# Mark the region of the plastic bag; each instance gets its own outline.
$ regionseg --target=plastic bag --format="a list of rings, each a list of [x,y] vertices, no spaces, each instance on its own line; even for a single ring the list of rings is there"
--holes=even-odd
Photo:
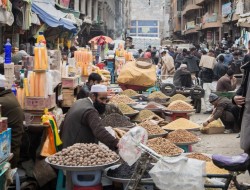
[[[130,166],[134,164],[139,158],[141,156],[142,150],[137,146],[139,143],[146,144],[148,139],[148,135],[147,131],[143,128],[139,126],[133,128],[122,137],[119,142],[119,154],[124,161]]]
[[[48,129],[47,127],[47,131],[46,138],[42,147],[40,155],[46,157],[52,155],[56,153],[56,149],[55,144],[54,135],[50,126]]]
[[[165,158],[165,156],[162,160],[158,161],[156,165],[149,171],[149,173],[153,180],[156,185],[159,189],[166,190],[166,186],[168,190],[175,190],[179,189],[192,190],[204,190],[204,188],[205,178],[203,177],[205,174],[205,162],[200,160],[185,158],[187,157],[178,157],[174,158],[172,157]]]

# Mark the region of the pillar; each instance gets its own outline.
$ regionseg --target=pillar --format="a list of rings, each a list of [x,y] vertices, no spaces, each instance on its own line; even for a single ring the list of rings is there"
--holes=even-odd
[[[100,15],[100,20],[103,21],[104,21],[104,1],[101,1]]]
[[[87,0],[87,14],[92,21],[92,0]]]
[[[75,11],[79,11],[79,0],[74,0],[74,9]]]
[[[221,0],[219,0],[219,8],[218,19],[220,19],[221,24],[222,22],[222,4]],[[219,43],[222,39],[222,27],[219,27]]]
[[[86,15],[86,0],[81,0],[81,4],[80,11],[81,13]]]
[[[98,19],[98,0],[94,0],[93,4],[94,10],[93,8],[94,13],[93,16],[94,14],[93,20],[97,21]]]

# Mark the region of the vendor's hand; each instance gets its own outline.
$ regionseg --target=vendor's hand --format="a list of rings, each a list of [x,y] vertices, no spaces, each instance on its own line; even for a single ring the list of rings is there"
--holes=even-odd
[[[241,96],[234,96],[234,101],[236,104],[237,105],[240,107],[242,107],[243,104],[244,106],[245,102],[245,97]]]
[[[232,77],[231,81],[234,83],[238,82],[237,81],[237,78],[233,77]]]
[[[205,127],[210,123],[207,121],[203,123],[204,128]]]

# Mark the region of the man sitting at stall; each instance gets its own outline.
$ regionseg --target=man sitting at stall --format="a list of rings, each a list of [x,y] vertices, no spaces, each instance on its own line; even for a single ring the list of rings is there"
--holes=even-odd
[[[89,97],[89,95],[92,85],[99,84],[100,84],[101,80],[102,82],[102,78],[99,74],[95,73],[91,73],[88,78],[88,82],[86,82],[86,84],[82,86],[78,94],[77,95],[77,99],[81,99],[84,98]]]
[[[88,82],[83,86],[82,87],[77,95],[77,100],[89,97],[90,91],[92,86],[96,84],[100,84],[100,83],[102,80],[101,76],[99,74],[95,73],[91,73],[88,78]],[[102,117],[102,118],[112,113],[117,113],[121,115],[123,115],[119,108],[117,107],[113,104],[107,104],[106,107],[105,112],[99,115]]]
[[[207,121],[203,123],[204,128],[205,127],[214,120],[221,119],[221,120],[225,127],[225,129],[224,133],[226,134],[234,132],[238,132],[240,127],[238,121],[239,107],[233,104],[232,101],[225,97],[220,97],[215,94],[211,93],[209,96],[209,101],[214,107],[214,109],[211,116],[210,117]]]
[[[180,66],[175,73],[173,79],[173,83],[175,86],[182,87],[180,86],[187,87],[191,87],[193,83],[192,80],[191,76],[191,72],[187,70],[187,65],[185,64],[181,64]]]
[[[80,99],[75,102],[68,112],[66,116],[62,127],[60,132],[61,138],[63,142],[63,149],[76,143],[96,143],[100,141],[109,147],[110,149],[115,150],[118,144],[118,140],[109,133],[101,124],[101,120],[99,115],[105,112],[105,108],[108,101],[107,87],[103,85],[93,85],[88,98]]]
[[[234,71],[230,69],[229,69],[226,74],[219,79],[217,83],[216,90],[216,91],[221,92],[226,92],[235,90],[236,88],[237,79],[234,76]]]

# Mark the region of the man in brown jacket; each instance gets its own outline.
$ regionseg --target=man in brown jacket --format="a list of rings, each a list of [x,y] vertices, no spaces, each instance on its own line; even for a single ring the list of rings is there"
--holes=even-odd
[[[20,156],[20,149],[22,136],[24,131],[23,130],[23,126],[24,114],[22,109],[17,99],[14,95],[10,89],[5,90],[5,88],[1,87],[0,88],[0,101],[2,117],[7,117],[8,119],[8,128],[11,128],[11,151],[14,155],[10,162],[12,168],[18,167],[17,166]]]
[[[220,97],[215,94],[211,93],[209,96],[209,100],[210,102],[214,107],[213,113],[207,121],[203,123],[204,128],[205,127],[214,120],[221,119],[221,120],[225,127],[225,129],[224,133],[227,133],[238,132],[239,128],[238,116],[239,112],[239,107],[233,104],[232,101],[225,97]]]
[[[96,143],[100,141],[109,147],[110,149],[115,150],[118,144],[118,140],[109,133],[101,124],[100,114],[104,113],[106,104],[108,102],[107,93],[107,87],[103,85],[93,85],[91,88],[90,95],[88,98],[80,99],[75,102],[68,112],[64,121],[62,128],[60,132],[63,143],[63,149],[76,143]]]
[[[219,79],[217,83],[216,90],[216,91],[221,92],[226,92],[235,90],[236,86],[237,79],[232,75],[234,75],[234,71],[230,69],[229,69],[226,74]]]

